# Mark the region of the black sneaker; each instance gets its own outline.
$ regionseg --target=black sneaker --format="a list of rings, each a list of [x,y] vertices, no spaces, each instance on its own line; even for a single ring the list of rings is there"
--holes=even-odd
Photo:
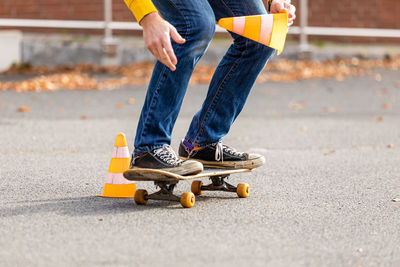
[[[198,161],[202,163],[204,167],[220,168],[239,169],[245,168],[246,169],[251,169],[256,168],[262,166],[265,162],[264,156],[256,154],[251,154],[237,151],[233,148],[222,144],[221,142],[212,144],[205,147],[192,147],[187,141],[182,141],[179,148],[179,157],[182,159],[190,159]]]
[[[196,174],[201,172],[203,169],[203,165],[199,162],[192,160],[183,160],[179,159],[173,150],[169,145],[164,145],[163,147],[154,149],[137,157],[132,157],[130,168],[141,168],[162,169],[162,170],[182,175]]]

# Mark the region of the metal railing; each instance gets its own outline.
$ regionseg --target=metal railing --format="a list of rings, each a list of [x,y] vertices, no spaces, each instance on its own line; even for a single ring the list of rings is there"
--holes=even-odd
[[[112,31],[115,30],[141,30],[140,24],[139,26],[137,22],[124,22],[112,21],[112,0],[104,0],[104,20],[102,21],[59,20],[24,19],[0,19],[0,27],[22,27],[45,28],[85,29],[104,29],[104,44],[111,44],[115,43]],[[305,51],[309,49],[308,36],[311,35],[336,36],[373,37],[379,37],[400,38],[400,29],[357,28],[337,27],[322,27],[308,26],[308,0],[300,0],[299,14],[300,20],[300,26],[296,27],[291,27],[288,33],[300,35],[300,41],[299,48],[301,51]],[[225,30],[217,26],[217,32],[223,32]]]

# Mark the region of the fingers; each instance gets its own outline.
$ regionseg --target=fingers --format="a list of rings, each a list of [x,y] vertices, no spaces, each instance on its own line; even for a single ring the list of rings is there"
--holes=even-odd
[[[171,37],[176,43],[181,44],[185,43],[185,39],[181,37],[174,27],[162,18],[157,12],[153,12],[145,17],[142,21],[141,25],[143,28],[143,37],[147,48],[155,57],[159,61],[168,67],[172,71],[176,71],[177,58],[175,55],[171,42]]]
[[[278,1],[272,2],[276,5],[274,5],[274,12],[272,13],[279,13],[283,12],[283,11],[285,8],[284,2]]]
[[[162,43],[164,44],[157,47],[158,51],[158,55],[157,59],[162,63],[168,67],[171,71],[175,71],[176,70],[176,66],[177,60],[172,48],[170,41],[168,40],[169,41]],[[170,48],[165,48],[165,46],[169,46],[166,44],[169,43]]]
[[[166,40],[164,40],[163,47],[164,48],[163,51],[165,51],[168,57],[168,60],[175,66],[177,63],[177,59],[173,50],[170,39]]]
[[[288,26],[289,26],[293,25],[295,18],[296,20],[296,14],[295,16],[296,9],[294,5],[289,4],[285,2],[285,7],[288,11]]]
[[[157,59],[159,58],[159,54],[158,49],[156,45],[157,44],[152,43],[148,43],[150,44],[146,44],[146,48],[152,53],[150,54],[154,54],[152,55]]]
[[[144,36],[145,38],[146,48],[153,54],[156,59],[168,67],[172,71],[176,70],[177,59],[174,53],[171,43],[170,37],[168,32],[164,32],[157,37],[153,34]]]
[[[171,37],[176,43],[181,44],[185,43],[186,40],[183,38],[181,36],[173,26],[171,25],[170,29],[170,33]]]

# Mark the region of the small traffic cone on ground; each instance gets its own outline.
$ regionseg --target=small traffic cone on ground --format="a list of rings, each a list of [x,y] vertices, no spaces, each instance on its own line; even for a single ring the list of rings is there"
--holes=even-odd
[[[227,30],[255,41],[275,49],[278,50],[278,55],[282,52],[286,38],[288,29],[287,25],[288,19],[288,13],[286,10],[282,13],[259,15],[235,17],[222,18],[218,21],[218,25]]]
[[[125,134],[119,133],[117,136],[114,148],[105,183],[103,193],[99,196],[103,197],[122,198],[127,198],[134,197],[136,190],[136,184],[127,180],[127,179],[123,177],[123,172],[129,169],[130,163],[130,156],[129,151],[126,140]]]

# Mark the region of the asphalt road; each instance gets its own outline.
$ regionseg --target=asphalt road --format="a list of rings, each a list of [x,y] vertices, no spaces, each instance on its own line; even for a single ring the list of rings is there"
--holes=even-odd
[[[272,83],[256,85],[243,112],[224,141],[240,150],[248,150],[264,154],[268,163],[250,174],[237,175],[230,179],[232,183],[247,182],[251,187],[251,196],[245,200],[228,193],[208,192],[198,198],[193,209],[184,209],[177,203],[150,201],[147,206],[136,206],[131,199],[106,199],[95,197],[102,191],[116,135],[120,131],[125,132],[131,149],[145,88],[141,86],[111,91],[66,91],[43,93],[0,92],[0,266],[400,266],[400,203],[391,200],[400,197],[400,76],[398,71],[377,70],[373,75],[350,78],[343,82],[332,80],[311,80],[292,83]],[[173,146],[176,148],[206,93],[205,85],[190,86],[173,134]],[[178,193],[190,190],[190,182],[181,182],[178,187]],[[140,182],[137,187],[155,190],[151,183]],[[20,113],[15,110],[24,105],[30,107],[30,112]],[[127,104],[128,98],[136,98],[137,104]],[[382,80],[376,81],[376,73],[381,74]]]

